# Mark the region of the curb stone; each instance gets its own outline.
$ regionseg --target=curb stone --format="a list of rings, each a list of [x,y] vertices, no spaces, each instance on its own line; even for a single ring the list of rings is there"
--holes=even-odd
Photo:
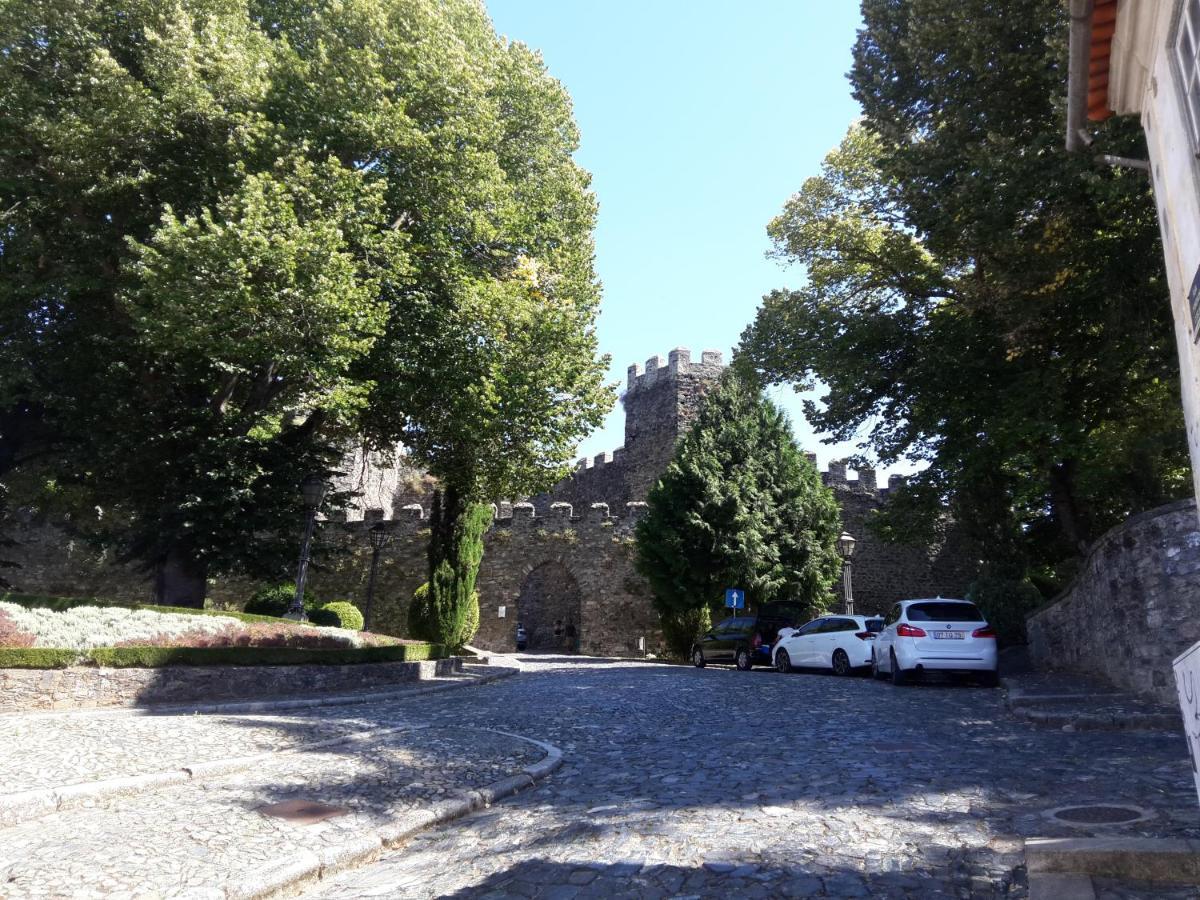
[[[1027,870],[1030,874],[1057,874],[1105,877],[1134,881],[1151,881],[1182,884],[1200,884],[1200,841],[1179,839],[1139,838],[1114,837],[1110,838],[1030,838],[1025,841],[1025,855]]]
[[[400,731],[415,730],[426,727],[420,724],[399,726],[346,735],[294,746],[287,749],[245,756],[183,764],[172,770],[84,782],[65,786],[30,790],[0,796],[0,829],[57,812],[75,808],[90,801],[117,796],[135,794],[239,771],[282,756],[345,744],[370,740]],[[431,686],[427,689],[379,694],[341,695],[329,698],[316,698],[317,702],[303,701],[310,706],[334,706],[421,695],[484,684],[517,674],[519,669],[504,669],[468,683]],[[147,714],[140,710],[119,710],[123,713]],[[151,714],[163,714],[158,709]],[[530,740],[518,735],[509,736]]]
[[[548,755],[538,762],[524,767],[521,772],[455,798],[440,801],[403,817],[369,829],[351,838],[324,848],[318,853],[306,850],[291,852],[291,858],[268,865],[253,875],[227,882],[223,891],[210,889],[184,895],[190,900],[208,900],[212,897],[222,897],[226,900],[261,900],[285,893],[291,894],[303,887],[353,867],[374,861],[386,849],[395,848],[417,833],[429,827],[447,823],[516,793],[550,774],[562,765],[562,751],[553,745],[520,735],[494,729],[478,729],[522,740],[546,751]]]

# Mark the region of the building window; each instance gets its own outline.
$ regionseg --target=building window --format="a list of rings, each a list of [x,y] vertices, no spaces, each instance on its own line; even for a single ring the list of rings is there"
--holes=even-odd
[[[1175,52],[1186,109],[1186,116],[1191,129],[1194,148],[1200,149],[1200,0],[1183,0],[1176,36]]]

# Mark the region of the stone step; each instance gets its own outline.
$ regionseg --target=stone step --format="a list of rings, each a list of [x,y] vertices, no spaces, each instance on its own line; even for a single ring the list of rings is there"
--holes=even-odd
[[[75,808],[0,829],[0,880],[6,900],[51,896],[100,897],[170,896],[210,900],[268,896],[375,857],[383,847],[396,845],[421,828],[463,814],[533,783],[559,765],[562,755],[550,745],[489,729],[413,726],[303,753],[277,754],[253,768],[136,795],[99,797],[92,806]]]

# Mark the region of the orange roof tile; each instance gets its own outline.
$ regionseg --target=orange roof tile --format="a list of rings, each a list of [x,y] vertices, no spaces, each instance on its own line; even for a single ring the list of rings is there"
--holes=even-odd
[[[1101,121],[1113,115],[1108,103],[1109,66],[1112,39],[1115,31],[1118,7],[1118,0],[1096,0],[1092,17],[1088,91],[1088,120]]]

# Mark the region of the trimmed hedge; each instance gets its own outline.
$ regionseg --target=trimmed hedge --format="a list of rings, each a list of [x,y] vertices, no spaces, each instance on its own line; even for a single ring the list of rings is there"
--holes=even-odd
[[[251,614],[242,612],[153,605],[95,598],[53,597],[12,593],[0,594],[0,602],[8,602],[29,608],[43,608],[60,612],[83,606],[104,607],[115,607],[156,612],[205,616],[221,616],[230,617],[244,622],[277,623],[284,620],[279,617]]]
[[[451,655],[446,647],[434,644],[418,643],[356,648],[322,649],[270,647],[140,647],[98,648],[80,651],[48,648],[0,648],[0,668],[63,668],[73,665],[92,665],[116,668],[137,667],[160,667],[176,665],[203,666],[267,666],[312,664],[321,665],[345,665],[386,662],[408,662],[447,658]]]

